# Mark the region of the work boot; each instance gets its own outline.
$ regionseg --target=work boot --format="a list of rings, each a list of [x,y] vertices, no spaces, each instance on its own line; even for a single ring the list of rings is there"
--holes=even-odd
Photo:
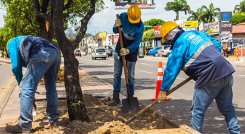
[[[19,124],[13,126],[7,125],[5,129],[5,130],[10,133],[23,133],[28,134],[32,132],[32,130],[24,129],[22,129],[22,128],[17,125]]]
[[[108,102],[108,106],[115,106],[121,103],[119,96],[119,94],[113,94],[113,99],[112,100]]]

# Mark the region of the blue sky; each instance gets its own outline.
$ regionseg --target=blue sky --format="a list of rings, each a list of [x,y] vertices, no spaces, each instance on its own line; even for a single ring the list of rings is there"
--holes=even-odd
[[[115,10],[115,8],[114,3],[110,0],[104,0],[105,3],[107,8],[98,13],[94,14],[90,21],[88,26],[87,33],[91,33],[93,34],[98,32],[105,31],[109,33],[112,33],[112,27],[116,18],[115,15],[118,13],[124,12],[127,10]],[[142,10],[142,20],[144,21],[148,20],[152,18],[156,18],[166,20],[164,21],[173,20],[175,17],[175,13],[172,11],[165,11],[164,9],[167,2],[171,1],[173,0],[155,0],[156,5],[156,9],[148,9]],[[239,4],[242,0],[186,0],[189,5],[190,5],[191,9],[195,11],[195,10],[203,5],[207,5],[207,6],[211,3],[213,3],[215,7],[219,7],[222,11],[233,11],[234,7]],[[0,9],[0,27],[4,26],[3,19],[3,15],[6,14],[4,10]],[[189,16],[183,13],[180,14],[180,18],[185,19]]]

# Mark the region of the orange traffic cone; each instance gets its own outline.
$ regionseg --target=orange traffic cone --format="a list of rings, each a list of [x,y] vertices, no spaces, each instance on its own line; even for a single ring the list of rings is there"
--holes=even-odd
[[[155,98],[151,99],[154,100],[156,100],[160,91],[160,86],[161,88],[164,72],[163,74],[162,62],[158,62],[158,71],[156,85],[156,89]]]

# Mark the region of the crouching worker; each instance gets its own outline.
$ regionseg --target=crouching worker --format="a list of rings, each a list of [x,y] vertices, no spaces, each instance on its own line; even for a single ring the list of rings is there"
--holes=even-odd
[[[34,97],[36,92],[39,80],[44,76],[46,92],[47,104],[47,108],[46,110],[50,124],[51,125],[55,125],[57,122],[59,117],[58,106],[58,98],[56,88],[56,84],[57,76],[60,64],[60,48],[47,40],[40,37],[32,36],[18,36],[9,40],[7,44],[7,51],[10,57],[12,66],[12,70],[15,76],[19,86],[20,92],[19,96],[20,98],[20,117],[18,125],[14,126],[7,126],[6,129],[7,132],[15,133],[30,132],[32,131],[32,122],[33,118],[32,113]],[[24,75],[22,73],[22,66],[27,68]]]
[[[191,124],[193,128],[202,133],[202,129],[204,118],[205,112],[215,98],[219,111],[224,115],[227,126],[227,130],[232,134],[240,134],[240,129],[234,107],[232,103],[232,99],[233,93],[232,94],[233,79],[232,75],[235,71],[231,64],[222,56],[221,51],[221,47],[220,43],[205,33],[196,31],[185,31],[178,27],[177,23],[169,21],[163,24],[161,28],[160,32],[162,36],[162,42],[167,41],[171,46],[172,51],[168,58],[167,66],[164,71],[163,83],[158,98],[159,102],[165,98],[166,98],[166,94],[175,80],[181,69],[189,76],[196,81],[195,85],[195,89],[193,98],[192,115]]]

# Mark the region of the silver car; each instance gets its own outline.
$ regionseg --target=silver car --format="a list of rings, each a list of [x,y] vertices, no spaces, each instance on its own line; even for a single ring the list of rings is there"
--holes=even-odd
[[[92,57],[92,60],[96,60],[98,58],[106,59],[107,58],[106,49],[104,48],[94,48],[96,49],[92,50],[92,55],[91,53]]]

